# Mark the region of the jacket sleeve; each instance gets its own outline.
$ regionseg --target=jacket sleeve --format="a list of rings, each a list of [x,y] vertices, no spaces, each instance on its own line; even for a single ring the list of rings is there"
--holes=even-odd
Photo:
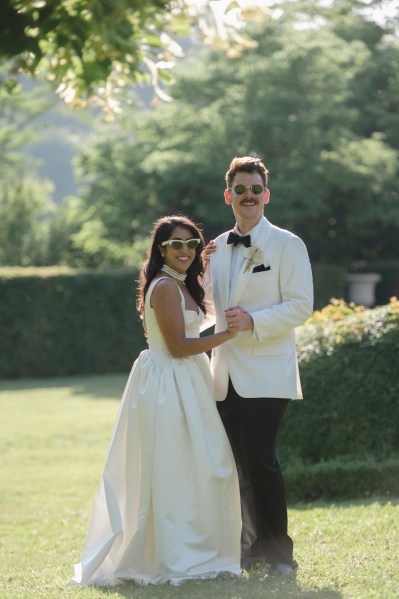
[[[286,238],[282,251],[279,269],[280,303],[271,306],[251,313],[254,323],[253,338],[261,342],[286,333],[305,322],[313,313],[313,283],[311,267],[306,247],[301,239],[293,235]]]

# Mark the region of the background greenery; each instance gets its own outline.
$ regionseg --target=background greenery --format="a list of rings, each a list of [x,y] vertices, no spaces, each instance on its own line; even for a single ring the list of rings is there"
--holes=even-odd
[[[316,497],[367,496],[376,492],[399,493],[399,435],[396,419],[399,409],[399,305],[395,297],[389,305],[367,310],[336,300],[320,311],[316,311],[307,324],[299,329],[298,345],[301,379],[305,400],[291,403],[283,421],[279,446],[282,463],[286,464],[291,498],[309,499]]]
[[[106,130],[94,141],[95,147],[85,149],[80,162],[81,173],[88,185],[81,199],[84,221],[72,241],[93,264],[115,259],[100,240],[107,239],[125,250],[127,260],[132,239],[145,235],[156,215],[183,211],[202,223],[209,239],[232,224],[232,214],[223,202],[224,175],[232,156],[256,152],[263,157],[270,171],[271,202],[265,212],[275,224],[292,229],[305,239],[312,262],[351,264],[356,261],[398,257],[397,225],[399,221],[398,184],[398,136],[392,134],[398,127],[394,98],[399,94],[399,83],[394,66],[399,60],[399,47],[380,26],[350,12],[345,14],[340,2],[339,7],[322,11],[326,23],[316,29],[309,27],[298,29],[297,14],[287,9],[281,15],[251,28],[251,35],[259,45],[234,60],[214,51],[184,62],[177,70],[172,103],[142,116],[140,123],[131,121],[127,112],[113,129],[112,138]],[[310,8],[304,20],[313,22]]]
[[[399,303],[395,298],[389,305],[367,310],[336,301],[315,314],[298,332],[298,353],[304,394],[311,401],[297,402],[284,423],[285,446],[289,446],[293,455],[313,463],[326,460],[332,457],[347,458],[351,456],[365,458],[369,455],[374,455],[382,459],[394,455],[399,446],[399,431],[393,415],[399,413],[399,378],[396,374],[399,370]]]
[[[171,36],[187,35],[201,29],[201,23],[206,20],[208,1],[197,8],[185,2],[170,2],[162,0],[140,0],[103,2],[59,0],[54,2],[23,0],[3,0],[0,7],[1,34],[0,39],[0,58],[10,62],[10,76],[20,71],[36,75],[40,74],[53,84],[58,95],[69,105],[75,107],[85,105],[89,101],[100,105],[104,111],[111,113],[119,109],[121,96],[125,86],[135,84],[151,76],[154,89],[161,95],[160,80],[170,80],[169,70],[178,56],[183,54],[179,45]]]
[[[359,0],[342,0],[328,6],[318,0],[280,4],[278,10],[269,10],[240,31],[252,40],[245,51],[235,52],[199,47],[191,37],[186,57],[174,71],[174,82],[167,88],[174,101],[153,108],[134,100],[134,92],[129,90],[129,102],[113,123],[102,124],[97,114],[91,114],[92,135],[83,139],[78,150],[76,175],[81,186],[75,197],[65,197],[58,205],[51,201],[51,190],[43,181],[31,184],[34,172],[22,163],[20,152],[24,143],[20,132],[30,131],[38,110],[33,96],[26,97],[20,85],[10,78],[8,65],[4,63],[0,76],[1,140],[4,159],[0,167],[0,209],[5,225],[0,227],[0,265],[66,264],[76,266],[138,266],[144,253],[153,221],[162,214],[184,212],[203,224],[208,240],[233,224],[232,212],[223,202],[224,174],[233,155],[255,152],[262,156],[270,170],[271,202],[265,213],[275,224],[296,231],[305,241],[313,263],[355,267],[399,260],[397,228],[399,223],[398,181],[399,117],[397,110],[399,49],[397,34],[398,9],[390,19],[376,20],[372,9]],[[88,21],[74,41],[77,48],[96,21]],[[143,16],[152,14],[148,2],[143,2]],[[97,75],[88,68],[83,77]],[[43,25],[38,16],[38,37]],[[61,2],[60,12],[67,9],[67,3]],[[14,163],[17,149],[20,163]],[[110,24],[116,14],[109,12]],[[31,117],[25,118],[27,104]],[[15,7],[16,0],[5,3]]]
[[[2,332],[0,340],[0,350],[3,357],[0,366],[0,377],[23,377],[115,372],[127,371],[145,344],[143,329],[135,308],[137,271],[124,269],[108,271],[92,270],[76,270],[65,268],[41,268],[37,269],[3,269],[0,273],[0,328]]]

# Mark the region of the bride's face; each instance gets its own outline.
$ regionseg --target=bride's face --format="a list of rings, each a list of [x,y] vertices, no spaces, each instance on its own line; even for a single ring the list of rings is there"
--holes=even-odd
[[[191,243],[173,244],[172,243],[163,245],[162,248],[164,255],[164,263],[171,268],[182,274],[186,273],[188,269],[194,261],[196,252],[196,246],[194,242]],[[190,230],[180,226],[176,226],[172,231],[168,240],[169,241],[173,240],[186,242],[195,239]],[[173,246],[182,246],[178,248]]]

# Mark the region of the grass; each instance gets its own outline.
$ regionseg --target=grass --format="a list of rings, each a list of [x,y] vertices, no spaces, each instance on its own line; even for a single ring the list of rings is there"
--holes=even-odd
[[[279,579],[267,577],[267,568],[256,569],[236,580],[229,579],[201,582],[188,582],[177,588],[166,585],[155,587],[140,587],[130,584],[109,590],[96,588],[72,589],[64,587],[72,573],[72,565],[79,560],[94,497],[126,375],[28,381],[0,381],[0,411],[1,417],[0,440],[1,469],[0,522],[0,597],[12,599],[27,598],[76,599],[125,597],[132,599],[261,599],[339,599],[399,598],[398,562],[399,550],[399,501],[375,498],[331,504],[325,503],[297,504],[289,507],[290,532],[295,541],[295,554],[300,566],[297,576],[291,579]]]

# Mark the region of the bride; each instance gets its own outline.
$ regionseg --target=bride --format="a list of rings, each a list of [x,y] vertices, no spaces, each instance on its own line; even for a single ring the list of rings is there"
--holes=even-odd
[[[103,473],[95,499],[90,525],[80,564],[75,565],[75,575],[68,585],[115,585],[127,581],[156,584],[167,582],[178,584],[187,579],[212,578],[223,572],[240,575],[240,548],[241,520],[238,481],[233,455],[216,407],[207,351],[233,338],[238,332],[233,328],[202,338],[198,334],[205,313],[204,294],[201,284],[203,269],[201,254],[204,244],[202,233],[189,218],[179,216],[160,218],[154,225],[150,250],[140,273],[137,304],[146,331],[148,346],[135,361],[123,395]]]

